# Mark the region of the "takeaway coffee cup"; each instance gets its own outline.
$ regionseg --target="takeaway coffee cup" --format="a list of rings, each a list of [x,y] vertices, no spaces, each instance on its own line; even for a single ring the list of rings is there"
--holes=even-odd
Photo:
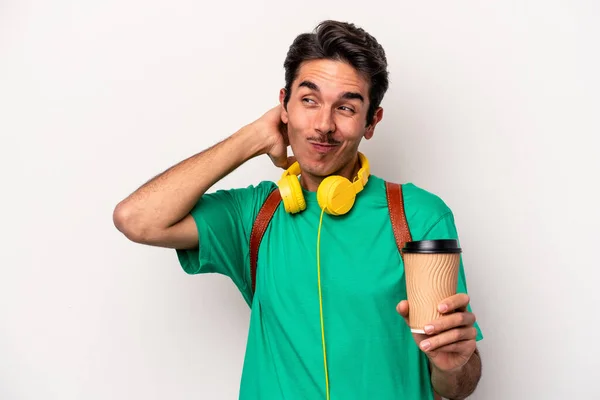
[[[456,294],[461,250],[456,240],[447,239],[429,240],[410,242],[406,243],[402,251],[405,271],[407,298],[409,305],[409,323],[412,333],[424,333],[424,326],[442,315],[437,308],[440,302],[446,298]]]

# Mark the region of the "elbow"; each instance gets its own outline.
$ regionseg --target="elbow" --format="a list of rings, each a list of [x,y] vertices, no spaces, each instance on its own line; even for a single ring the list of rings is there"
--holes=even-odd
[[[133,242],[142,244],[145,243],[145,239],[148,230],[140,220],[139,216],[135,212],[130,205],[123,202],[120,202],[115,208],[113,212],[113,224],[123,235]]]

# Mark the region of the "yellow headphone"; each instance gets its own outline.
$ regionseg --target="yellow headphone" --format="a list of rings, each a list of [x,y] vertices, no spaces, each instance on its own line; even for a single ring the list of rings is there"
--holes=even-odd
[[[319,186],[317,192],[317,198],[319,206],[327,213],[331,215],[342,215],[348,212],[354,204],[356,196],[366,186],[370,172],[369,163],[365,155],[358,152],[361,167],[356,176],[352,182],[346,178],[338,175],[329,176],[324,179]],[[306,203],[298,177],[301,173],[299,163],[296,162],[286,170],[279,181],[278,185],[286,212],[294,214],[304,210],[306,207]]]

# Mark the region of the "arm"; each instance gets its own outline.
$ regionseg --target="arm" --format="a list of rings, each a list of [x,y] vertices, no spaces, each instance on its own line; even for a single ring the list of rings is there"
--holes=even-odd
[[[465,399],[475,391],[481,376],[481,360],[477,348],[467,363],[459,369],[452,371],[442,371],[432,364],[432,372],[431,379],[435,391],[445,398],[454,400]]]
[[[171,167],[146,183],[117,205],[113,214],[113,221],[118,230],[131,240],[138,243],[171,248],[194,248],[198,246],[198,234],[193,220],[189,213],[205,192],[213,185],[248,160],[261,154],[268,154],[276,165],[285,166],[287,159],[287,139],[280,129],[280,106],[276,106],[255,122],[244,127],[223,141]]]

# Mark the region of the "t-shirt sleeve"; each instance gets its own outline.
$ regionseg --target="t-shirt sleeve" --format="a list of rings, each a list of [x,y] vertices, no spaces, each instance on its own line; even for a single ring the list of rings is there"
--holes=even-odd
[[[254,221],[262,205],[275,186],[272,182],[262,182],[256,186],[217,191],[203,195],[190,213],[194,220],[198,231],[199,245],[196,249],[176,249],[179,262],[184,271],[189,274],[217,273],[229,277],[237,287],[248,304],[252,301],[249,250],[250,235]]]
[[[454,239],[459,240],[459,246],[460,242],[452,212],[448,212],[440,218],[425,234],[422,240],[447,239]],[[464,269],[462,253],[461,253],[457,289],[457,293],[468,293],[466,274]],[[477,341],[483,339],[483,335],[478,323],[476,321],[475,326],[477,330]],[[469,312],[473,311],[470,303],[467,308]]]

